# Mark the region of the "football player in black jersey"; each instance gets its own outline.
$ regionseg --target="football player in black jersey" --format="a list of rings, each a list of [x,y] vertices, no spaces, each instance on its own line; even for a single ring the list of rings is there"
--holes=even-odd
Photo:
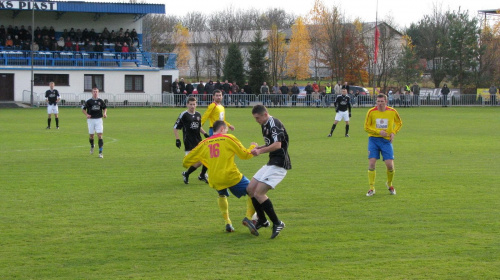
[[[253,117],[261,126],[263,136],[266,145],[258,146],[251,151],[254,156],[265,153],[269,153],[269,160],[253,177],[247,189],[250,196],[258,217],[258,221],[255,225],[257,229],[269,226],[265,213],[273,223],[273,231],[271,237],[272,239],[279,235],[281,230],[286,226],[277,216],[272,203],[267,194],[270,189],[274,189],[283,179],[287,173],[287,170],[291,169],[291,162],[288,152],[289,140],[287,132],[282,122],[269,114],[266,107],[262,105],[255,105],[252,110]]]
[[[174,126],[173,132],[176,138],[176,144],[177,148],[181,148],[181,142],[179,138],[178,130],[183,130],[183,139],[185,151],[186,155],[203,140],[202,139],[199,132],[203,133],[206,138],[210,137],[203,129],[201,126],[201,114],[196,111],[197,101],[196,97],[190,96],[187,101],[187,110],[183,111],[179,116]],[[184,183],[188,185],[189,179],[189,175],[202,165],[200,161],[192,166],[186,171],[182,172]],[[207,167],[203,166],[202,170],[198,179],[207,183],[208,183],[206,176]]]
[[[336,109],[336,114],[334,123],[332,126],[331,131],[328,137],[331,137],[336,127],[337,123],[343,119],[346,123],[345,130],[345,137],[349,137],[349,122],[351,115],[351,105],[350,98],[347,94],[347,90],[348,89],[344,88],[342,90],[342,94],[338,96],[337,97],[334,103],[334,105]]]
[[[91,147],[90,154],[93,154],[94,150],[94,137],[97,132],[98,138],[99,158],[103,158],[103,122],[102,118],[107,118],[107,108],[106,104],[102,99],[98,97],[99,93],[99,90],[95,85],[92,90],[92,97],[86,101],[82,107],[82,113],[86,116],[87,120],[89,135],[89,140]]]
[[[47,103],[47,108],[48,118],[47,122],[48,124],[47,129],[51,129],[51,114],[54,114],[56,122],[56,128],[59,129],[58,109],[58,105],[57,104],[60,100],[60,95],[58,92],[58,90],[54,89],[55,83],[50,81],[49,85],[50,89],[46,91],[45,96]]]

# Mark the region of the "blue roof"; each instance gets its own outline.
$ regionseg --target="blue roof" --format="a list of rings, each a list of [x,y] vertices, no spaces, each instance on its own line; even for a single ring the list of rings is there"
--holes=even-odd
[[[98,3],[94,2],[72,1],[66,2],[54,1],[57,5],[57,12],[78,12],[101,13],[108,13],[131,14],[165,14],[165,4],[144,4],[122,3]]]

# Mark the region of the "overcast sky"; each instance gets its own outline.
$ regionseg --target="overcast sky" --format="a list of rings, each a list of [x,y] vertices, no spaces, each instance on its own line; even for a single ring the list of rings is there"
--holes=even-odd
[[[459,6],[463,10],[469,10],[469,15],[477,15],[478,10],[500,9],[500,1],[496,0],[422,0],[418,1],[400,0],[378,0],[378,18],[383,20],[387,15],[391,15],[398,27],[404,27],[420,20],[424,14],[431,14],[435,5],[441,6],[445,10],[458,10]],[[166,5],[166,15],[181,15],[188,11],[195,11],[207,14],[212,13],[218,9],[224,9],[231,6],[236,9],[246,9],[255,8],[261,10],[278,7],[284,9],[288,12],[303,16],[313,8],[315,0],[208,0],[145,0],[149,3],[162,3]],[[365,22],[374,22],[376,17],[376,12],[377,0],[349,0],[345,1],[331,0],[323,0],[323,3],[330,8],[337,4],[349,19],[353,19],[358,16]]]

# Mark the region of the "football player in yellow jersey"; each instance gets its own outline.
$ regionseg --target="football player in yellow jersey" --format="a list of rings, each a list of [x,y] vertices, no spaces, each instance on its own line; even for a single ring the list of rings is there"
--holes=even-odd
[[[374,185],[376,176],[375,168],[377,159],[379,159],[381,153],[387,168],[387,179],[386,186],[389,190],[391,195],[395,195],[396,192],[393,186],[394,168],[394,153],[392,144],[395,134],[402,128],[402,121],[398,113],[394,108],[387,106],[387,96],[383,94],[378,94],[376,101],[376,107],[371,108],[367,113],[364,126],[365,131],[369,134],[368,151],[369,166],[368,173],[370,189],[366,195],[372,197],[375,193],[375,189]]]
[[[251,143],[250,148],[245,148],[239,140],[233,135],[227,133],[228,128],[225,122],[219,119],[213,123],[214,135],[200,142],[190,153],[186,155],[183,161],[183,166],[188,167],[200,161],[209,169],[209,185],[219,193],[218,204],[226,224],[226,231],[230,233],[234,231],[228,212],[228,203],[227,198],[229,195],[228,189],[238,198],[247,195],[247,187],[250,181],[239,171],[234,161],[235,154],[242,159],[249,159],[253,157],[251,150],[256,147],[256,143]],[[243,224],[249,228],[252,234],[258,236],[259,234],[251,220],[255,210],[250,196],[248,196],[246,216],[243,220]]]
[[[213,129],[213,125],[215,121],[220,120],[225,122],[228,128],[232,131],[234,131],[234,126],[230,125],[225,119],[225,108],[221,103],[223,98],[221,90],[215,90],[213,96],[213,101],[208,107],[203,115],[201,121],[202,127],[206,121],[209,120],[209,135],[212,136],[214,131]]]

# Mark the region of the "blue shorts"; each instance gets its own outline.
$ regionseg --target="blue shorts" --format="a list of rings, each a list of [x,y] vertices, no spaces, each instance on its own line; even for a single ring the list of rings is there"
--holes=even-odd
[[[238,198],[239,198],[248,194],[247,193],[246,189],[248,185],[251,182],[244,176],[243,176],[239,183],[231,187],[221,190],[217,191],[219,194],[220,195],[230,196],[229,195],[228,189],[230,190],[232,194]]]
[[[209,136],[213,136],[213,129],[211,126],[209,129]]]
[[[384,138],[380,137],[369,137],[368,148],[368,158],[373,158],[380,159],[380,154],[382,154],[383,160],[393,160],[394,158],[394,153],[392,143],[388,140]]]

